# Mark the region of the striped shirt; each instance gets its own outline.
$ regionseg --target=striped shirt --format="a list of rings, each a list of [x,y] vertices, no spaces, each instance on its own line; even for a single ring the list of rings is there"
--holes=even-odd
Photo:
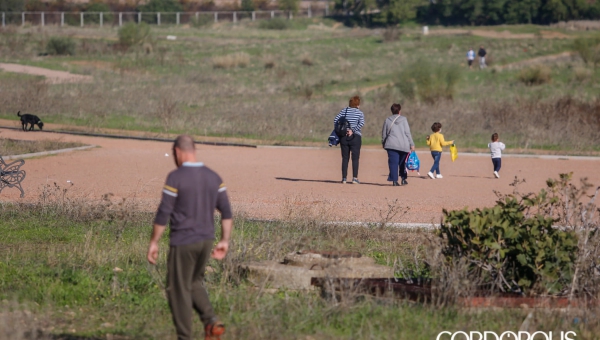
[[[347,119],[351,126],[353,133],[361,136],[361,130],[365,123],[364,115],[363,112],[356,108],[347,107],[347,108],[341,110],[339,114],[335,117],[334,122],[334,129],[339,119],[345,115]]]
[[[225,185],[217,174],[202,163],[186,163],[168,175],[163,191],[162,199],[155,218],[155,224],[165,226],[170,220],[170,246],[176,246],[185,245],[215,238],[214,217],[215,208],[221,213],[222,219],[232,219],[232,213]]]

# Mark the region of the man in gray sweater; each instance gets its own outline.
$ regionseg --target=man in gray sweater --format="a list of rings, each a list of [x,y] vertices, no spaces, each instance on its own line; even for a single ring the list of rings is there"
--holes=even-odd
[[[392,182],[392,186],[400,186],[398,181],[400,171],[401,185],[408,185],[407,181],[406,160],[410,152],[414,151],[414,144],[407,119],[400,114],[401,110],[401,105],[396,103],[391,106],[392,115],[385,120],[382,130],[382,145],[388,154],[388,164],[390,173],[387,180]]]
[[[211,256],[219,260],[224,258],[228,250],[232,226],[232,213],[225,186],[221,179],[215,172],[196,160],[195,143],[190,136],[182,135],[176,138],[173,148],[173,155],[177,168],[168,175],[163,191],[161,202],[156,215],[147,257],[149,263],[156,264],[159,250],[158,243],[170,220],[170,245],[167,263],[167,284],[166,293],[179,340],[192,339],[193,308],[198,313],[205,327],[206,339],[220,339],[226,328],[216,317],[203,282],[206,265]],[[221,213],[221,240],[212,250],[215,237],[214,215],[215,209]]]

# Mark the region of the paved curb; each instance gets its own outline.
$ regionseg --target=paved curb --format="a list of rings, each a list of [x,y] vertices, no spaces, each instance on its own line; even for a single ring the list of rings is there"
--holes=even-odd
[[[51,155],[75,151],[85,150],[98,147],[95,145],[89,145],[85,146],[72,148],[69,148],[56,150],[48,151],[18,155],[3,156],[2,158],[6,160],[19,159],[33,158],[35,157]]]

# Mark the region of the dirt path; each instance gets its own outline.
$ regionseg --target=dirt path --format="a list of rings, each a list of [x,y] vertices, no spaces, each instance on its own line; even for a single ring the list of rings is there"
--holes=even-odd
[[[570,61],[577,53],[568,51],[556,54],[537,57],[529,59],[519,61],[511,63],[504,65],[498,66],[499,69],[511,69],[518,68],[535,65],[548,63],[552,63],[564,61]]]
[[[434,29],[429,32],[430,35],[472,35],[489,38],[498,39],[532,39],[536,38],[536,34],[532,33],[512,33],[507,30],[501,31],[478,29],[469,30],[465,29],[445,28],[443,29]],[[573,37],[566,34],[558,32],[541,30],[538,36],[544,39],[568,39]]]
[[[44,68],[17,64],[0,63],[0,69],[9,72],[20,73],[25,74],[42,76],[46,77],[46,82],[51,84],[70,83],[90,82],[93,78],[91,76],[72,74],[68,72],[52,70]]]
[[[505,157],[500,179],[494,179],[491,173],[491,162],[489,158],[464,154],[453,164],[445,153],[441,165],[445,179],[431,180],[412,172],[409,177],[409,186],[392,188],[386,181],[388,171],[386,153],[380,149],[364,149],[361,155],[360,177],[362,185],[340,184],[340,149],[243,148],[198,146],[198,158],[219,173],[225,181],[236,212],[257,218],[274,219],[289,215],[309,216],[317,214],[326,216],[331,220],[360,221],[377,221],[388,212],[388,205],[411,208],[406,215],[397,215],[392,222],[420,222],[427,223],[439,221],[442,208],[455,209],[490,206],[495,202],[494,190],[510,194],[513,188],[509,185],[516,176],[528,180],[521,188],[525,192],[538,190],[544,187],[546,179],[573,170],[575,179],[587,176],[593,184],[600,184],[600,174],[597,170],[599,160],[571,160]],[[123,197],[137,200],[144,209],[155,210],[165,177],[174,167],[170,154],[171,143],[122,140],[59,135],[40,132],[22,132],[3,129],[1,133],[4,138],[27,139],[56,139],[99,145],[99,148],[28,160],[22,168],[28,173],[24,183],[26,194],[24,201],[36,201],[44,185],[56,183],[62,188],[69,188],[69,195],[99,199],[103,193],[113,193],[116,199]],[[0,200],[19,201],[17,189],[5,189],[0,195]],[[431,162],[428,152],[420,152],[424,175]]]

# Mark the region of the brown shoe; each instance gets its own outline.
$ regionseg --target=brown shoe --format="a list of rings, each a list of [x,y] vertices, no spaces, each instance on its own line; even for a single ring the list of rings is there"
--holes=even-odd
[[[220,340],[221,334],[222,336],[225,332],[225,327],[223,323],[219,321],[214,322],[206,325],[205,328],[205,340]]]

